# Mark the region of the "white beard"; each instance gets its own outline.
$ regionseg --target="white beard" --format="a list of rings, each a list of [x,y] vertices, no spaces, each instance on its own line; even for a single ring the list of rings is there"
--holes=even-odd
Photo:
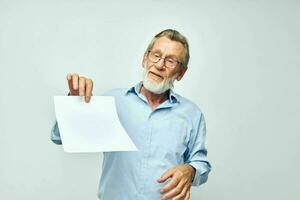
[[[154,82],[150,80],[147,76],[149,70],[145,69],[145,67],[143,67],[143,86],[148,90],[156,94],[161,94],[174,87],[174,82],[177,76],[177,74],[176,74],[172,77],[164,80],[159,83]]]

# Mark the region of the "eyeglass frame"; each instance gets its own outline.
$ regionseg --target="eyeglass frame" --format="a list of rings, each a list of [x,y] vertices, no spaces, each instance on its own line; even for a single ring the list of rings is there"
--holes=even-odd
[[[181,66],[182,62],[180,62],[176,59],[174,59],[170,57],[166,56],[168,57],[162,57],[160,56],[158,60],[156,62],[152,61],[149,57],[150,53],[157,53],[159,52],[154,52],[150,50],[148,50],[148,58],[149,58],[151,62],[156,63],[158,63],[162,58],[163,60],[164,66],[167,68],[173,69],[177,67],[179,63]],[[164,59],[169,58],[173,60],[175,60],[173,61],[177,63],[178,64],[173,67],[168,67],[166,64],[166,60]]]

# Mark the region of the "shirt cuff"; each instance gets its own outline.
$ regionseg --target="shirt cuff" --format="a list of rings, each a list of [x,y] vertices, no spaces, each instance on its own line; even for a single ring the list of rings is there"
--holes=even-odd
[[[58,125],[56,121],[51,131],[51,138],[52,142],[54,142],[56,144],[62,144],[61,138],[60,135]]]
[[[201,162],[197,161],[199,162],[191,162],[187,164],[189,164],[193,167],[194,167],[196,171],[195,170],[195,175],[192,184],[192,186],[199,186],[207,181],[209,172],[211,171],[211,167],[209,163],[205,162]]]

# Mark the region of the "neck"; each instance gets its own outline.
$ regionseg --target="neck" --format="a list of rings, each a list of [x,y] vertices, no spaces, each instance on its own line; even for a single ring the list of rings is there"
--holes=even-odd
[[[152,108],[153,109],[155,109],[157,107],[166,100],[168,99],[168,91],[165,92],[161,94],[157,94],[152,92],[148,90],[143,86],[142,85],[140,92],[141,93],[147,98],[148,102]]]

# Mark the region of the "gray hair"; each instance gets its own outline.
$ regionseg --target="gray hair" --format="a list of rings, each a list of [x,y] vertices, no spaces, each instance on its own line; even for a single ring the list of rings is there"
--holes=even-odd
[[[186,69],[189,61],[190,56],[189,53],[189,45],[187,40],[186,37],[182,35],[182,34],[175,30],[171,29],[167,29],[162,31],[156,35],[154,37],[148,46],[145,53],[147,54],[153,47],[156,40],[162,37],[166,37],[171,40],[174,41],[181,43],[184,47],[185,51],[185,54],[182,61],[181,67]]]

